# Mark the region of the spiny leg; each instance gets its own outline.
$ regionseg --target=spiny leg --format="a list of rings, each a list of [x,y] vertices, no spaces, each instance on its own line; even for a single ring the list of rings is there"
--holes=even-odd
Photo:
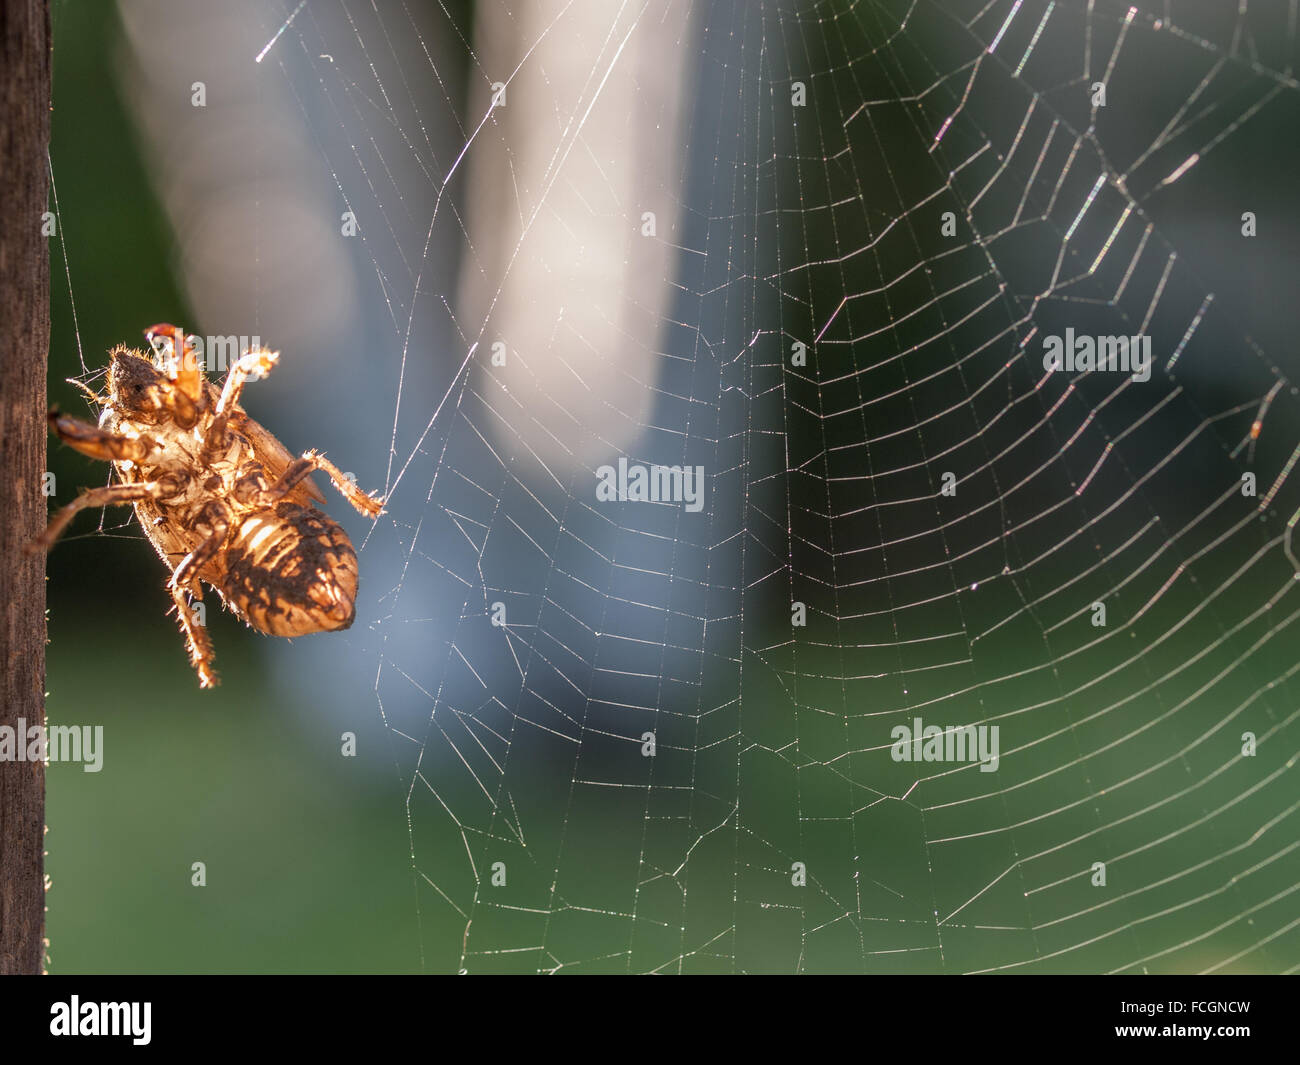
[[[51,409],[47,416],[50,428],[60,440],[82,453],[94,458],[106,461],[123,460],[142,461],[157,444],[148,436],[128,437],[103,430],[88,422],[70,415],[62,414],[56,409]]]
[[[231,417],[239,408],[239,401],[246,383],[268,375],[278,362],[279,353],[262,348],[246,352],[232,365],[225,380],[214,418],[206,434],[204,453],[205,459],[210,459],[225,449],[227,442],[226,430]]]
[[[213,503],[206,508],[196,527],[199,532],[206,531],[203,541],[181,561],[168,584],[168,589],[173,599],[191,663],[199,677],[201,689],[216,687],[220,680],[213,668],[215,654],[206,628],[194,621],[192,610],[186,597],[186,587],[192,585],[195,599],[202,601],[203,595],[198,575],[202,569],[223,547],[229,531],[228,513],[222,505]]]
[[[186,645],[191,664],[198,676],[201,688],[211,688],[219,685],[219,679],[212,665],[215,655],[205,627],[195,622],[184,588],[173,581],[168,581],[168,589],[176,608],[181,630],[186,640]],[[195,597],[202,600],[201,594]]]
[[[83,491],[77,498],[57,511],[43,534],[25,548],[27,554],[48,550],[58,538],[77,513],[84,509],[129,503],[148,498],[159,499],[173,495],[178,489],[176,477],[167,477],[157,481],[129,484],[117,484]]]
[[[288,465],[278,480],[263,494],[263,502],[272,503],[280,499],[314,471],[318,470],[328,476],[336,488],[358,512],[374,519],[382,514],[384,500],[365,493],[334,464],[318,452],[310,450]]]
[[[249,379],[255,380],[268,375],[278,363],[279,353],[262,347],[244,353],[231,368],[227,375],[216,411],[218,415],[232,410],[238,403],[244,387]]]
[[[65,378],[65,382],[72,385],[82,391],[89,400],[91,402],[99,406],[103,406],[107,404],[108,400],[97,392],[92,389],[85,383],[77,378]]]

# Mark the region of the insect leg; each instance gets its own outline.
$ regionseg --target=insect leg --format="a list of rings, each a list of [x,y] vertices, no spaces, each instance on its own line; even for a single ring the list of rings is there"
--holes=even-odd
[[[278,362],[279,353],[262,348],[243,353],[231,368],[223,385],[222,394],[215,412],[219,415],[232,411],[238,404],[241,393],[248,380],[261,378],[269,374]]]
[[[280,499],[314,471],[319,471],[327,475],[338,490],[358,512],[373,519],[383,513],[383,500],[365,493],[334,464],[316,451],[308,451],[288,465],[276,483],[270,487],[264,495],[264,502],[272,503]]]
[[[182,587],[192,582],[199,570],[215,556],[224,544],[229,532],[229,516],[225,507],[216,502],[207,504],[195,527],[204,537],[200,544],[185,557],[173,573],[172,584]]]
[[[191,663],[199,677],[201,689],[214,687],[220,682],[212,666],[215,656],[210,638],[205,627],[195,622],[186,595],[186,586],[193,585],[195,598],[201,601],[203,596],[197,577],[203,566],[213,558],[223,547],[229,531],[228,511],[218,504],[209,504],[200,520],[199,531],[208,530],[203,541],[181,561],[168,584],[168,589],[173,599]]]
[[[218,676],[212,666],[215,656],[206,628],[194,621],[184,588],[173,581],[168,583],[168,588],[176,608],[182,632],[186,640],[187,651],[192,665],[198,675],[201,688],[211,688],[217,686],[219,682]]]
[[[165,402],[176,424],[184,430],[195,426],[203,404],[204,392],[202,367],[195,352],[183,330],[170,324],[159,323],[143,331],[151,346],[163,350],[165,359],[164,366],[168,369],[171,387],[165,397]]]
[[[155,442],[147,436],[127,437],[102,430],[90,423],[70,415],[63,414],[52,408],[47,415],[50,428],[60,440],[82,453],[94,458],[106,461],[121,460],[141,461],[155,446]]]
[[[112,485],[83,491],[77,498],[57,511],[43,534],[25,548],[27,553],[48,550],[53,544],[76,514],[83,509],[128,503],[147,498],[165,498],[175,493],[177,489],[174,477],[151,482]]]
[[[227,443],[227,429],[230,418],[238,409],[239,400],[246,383],[267,375],[277,364],[279,353],[264,349],[246,352],[232,365],[224,383],[221,396],[216,408],[215,416],[206,433],[203,456],[208,460],[225,450]]]

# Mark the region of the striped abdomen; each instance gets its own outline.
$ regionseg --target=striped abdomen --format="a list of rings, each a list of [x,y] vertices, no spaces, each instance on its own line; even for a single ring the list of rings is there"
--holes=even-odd
[[[358,573],[357,558],[348,536],[339,525],[318,510],[291,502],[249,514],[229,542],[225,554],[226,571],[222,591],[229,605],[253,627],[267,634],[288,637],[349,628],[354,619]]]

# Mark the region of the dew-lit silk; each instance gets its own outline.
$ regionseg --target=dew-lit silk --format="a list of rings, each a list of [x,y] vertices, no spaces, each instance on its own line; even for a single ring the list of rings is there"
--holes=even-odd
[[[356,555],[343,529],[320,511],[293,503],[284,503],[248,515],[228,545],[222,590],[228,603],[255,628],[268,634],[289,637],[349,628],[354,619],[358,572]]]

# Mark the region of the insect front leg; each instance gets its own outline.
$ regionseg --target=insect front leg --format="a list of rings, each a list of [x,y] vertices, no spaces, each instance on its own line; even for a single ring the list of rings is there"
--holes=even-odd
[[[123,460],[142,461],[157,444],[148,436],[128,437],[103,430],[84,420],[51,409],[47,416],[50,428],[60,440],[82,453],[94,458],[106,461]]]
[[[176,493],[180,487],[180,480],[172,475],[152,482],[112,485],[83,491],[77,498],[57,511],[43,534],[25,548],[27,554],[48,550],[58,538],[75,515],[83,509],[130,503],[144,499],[164,499]]]
[[[164,402],[176,424],[184,430],[194,426],[204,405],[203,371],[196,354],[188,341],[195,338],[187,337],[180,328],[166,323],[159,323],[143,331],[151,346],[163,352],[167,363],[171,364],[170,388],[164,397]]]
[[[336,488],[358,512],[374,519],[382,514],[384,500],[365,493],[334,464],[318,452],[312,450],[306,452],[287,466],[277,482],[264,493],[264,502],[273,503],[280,499],[314,471],[319,471],[327,475]]]
[[[203,541],[180,562],[167,585],[173,599],[191,663],[197,674],[202,688],[216,687],[220,681],[213,667],[215,655],[210,638],[205,627],[195,622],[186,595],[186,589],[192,585],[194,597],[201,602],[204,597],[198,577],[205,565],[213,559],[224,546],[229,532],[229,517],[225,507],[217,503],[209,503],[196,524],[196,530],[204,535]]]

